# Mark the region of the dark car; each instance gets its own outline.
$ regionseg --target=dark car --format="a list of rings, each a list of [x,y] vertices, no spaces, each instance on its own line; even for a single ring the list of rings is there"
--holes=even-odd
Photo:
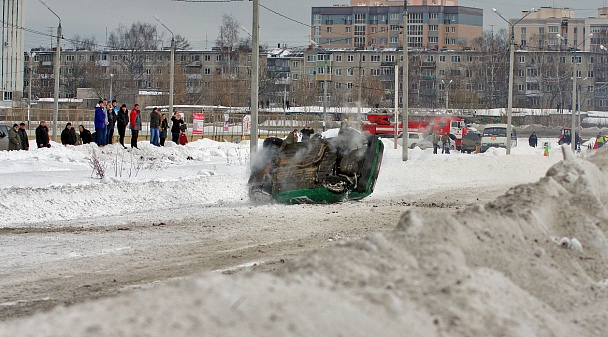
[[[471,152],[475,152],[477,148],[481,146],[481,140],[482,134],[476,131],[469,131],[463,136],[461,146],[461,151],[462,153],[466,152],[470,154]]]
[[[9,127],[6,125],[0,125],[0,151],[4,150],[8,150],[9,143],[8,136]]]

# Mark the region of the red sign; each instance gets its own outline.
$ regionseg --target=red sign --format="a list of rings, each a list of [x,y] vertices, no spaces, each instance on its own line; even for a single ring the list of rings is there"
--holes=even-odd
[[[204,112],[202,113],[194,113],[193,116],[193,129],[192,134],[195,135],[203,135],[204,131],[204,122],[205,118],[204,116]]]

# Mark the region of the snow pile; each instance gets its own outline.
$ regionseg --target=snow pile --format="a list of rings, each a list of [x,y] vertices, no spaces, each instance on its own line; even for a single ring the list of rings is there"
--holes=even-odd
[[[603,336],[608,329],[608,263],[608,214],[604,206],[608,200],[608,178],[603,169],[608,165],[608,150],[602,149],[587,160],[576,159],[573,155],[553,166],[539,182],[513,187],[504,195],[484,205],[473,205],[451,216],[429,218],[408,210],[403,214],[394,231],[374,234],[359,240],[337,242],[331,247],[291,262],[273,275],[249,273],[228,276],[210,273],[115,298],[81,304],[1,324],[0,336],[144,336],[243,336],[404,336]],[[560,238],[577,238],[569,240],[568,248],[560,244]]]

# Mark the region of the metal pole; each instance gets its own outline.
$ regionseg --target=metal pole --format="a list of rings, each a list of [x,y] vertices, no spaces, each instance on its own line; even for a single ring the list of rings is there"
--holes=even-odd
[[[171,46],[171,50],[170,55],[171,59],[170,64],[170,86],[169,107],[169,113],[172,114],[174,109],[173,107],[174,103],[174,73],[175,51],[175,41],[173,33],[172,32]]]
[[[258,107],[259,85],[258,81],[259,75],[259,0],[253,0],[252,46],[252,64],[251,87],[250,105],[251,107],[251,122],[250,157],[252,159],[257,150],[258,144]],[[253,163],[253,159],[249,162]]]
[[[449,90],[448,92],[449,87],[449,83],[448,83],[445,88],[445,106],[446,114],[448,113],[448,109],[449,95]]]
[[[408,81],[409,64],[408,59],[408,40],[407,17],[408,17],[407,0],[404,0],[403,19],[403,59],[402,63],[403,77],[402,81],[403,81],[402,87],[403,113],[402,121],[403,125],[403,131],[406,135],[408,131],[408,110],[409,106],[408,99],[408,91],[409,86]],[[407,137],[403,137],[402,150],[402,161],[408,161],[408,154]]]
[[[326,129],[327,115],[327,63],[326,54],[322,54],[324,55],[324,77],[323,100],[323,131],[327,130]]]
[[[30,128],[31,116],[30,112],[31,108],[32,90],[32,81],[33,63],[33,59],[36,54],[31,52],[29,53],[30,59],[30,69],[29,76],[28,97],[28,109],[27,113],[28,125],[28,129]]]
[[[59,87],[60,83],[59,79],[60,73],[60,67],[61,55],[60,57],[61,44],[60,46],[62,33],[61,20],[57,29],[57,40],[55,57],[54,72],[54,103],[53,116],[52,135],[52,139],[56,142],[57,132],[58,113],[59,107],[58,103],[59,97]]]
[[[110,90],[109,99],[112,100],[113,94],[113,78],[114,74],[110,74]]]
[[[399,73],[399,66],[395,64],[395,72],[394,83],[395,87],[394,98],[394,111],[395,119],[394,124],[395,122],[394,139],[394,149],[397,149],[398,141],[398,135],[399,113],[398,109],[399,85],[398,79]],[[404,140],[407,136],[408,138],[408,133],[405,131],[403,131],[403,136]]]
[[[511,127],[512,119],[513,92],[514,55],[514,25],[511,25],[510,51],[510,58],[509,63],[510,61],[509,74],[509,92],[508,99],[507,122],[507,143],[506,154],[510,156],[511,150],[511,143],[512,125]]]
[[[571,130],[571,148],[575,153],[576,149],[576,141],[575,137],[576,123],[576,113],[577,91],[576,93],[577,85],[577,64],[574,56],[572,57],[573,69],[573,76],[572,99],[572,110],[571,121],[572,125]]]
[[[361,129],[362,121],[361,111],[362,105],[362,99],[361,101],[362,95],[362,88],[363,84],[362,77],[362,58],[363,54],[361,51],[359,54],[359,68],[358,73],[359,77],[358,98],[358,107],[357,111],[358,119],[358,123],[357,127]]]

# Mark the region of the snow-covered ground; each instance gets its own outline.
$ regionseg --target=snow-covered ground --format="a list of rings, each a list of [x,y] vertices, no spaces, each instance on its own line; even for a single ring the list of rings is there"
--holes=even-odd
[[[0,323],[0,336],[193,336],[264,336],[273,335],[296,336],[475,336],[605,336],[608,331],[608,214],[604,206],[608,201],[607,175],[601,170],[607,166],[606,150],[585,152],[562,162],[561,149],[554,144],[547,158],[541,148],[531,149],[524,138],[508,157],[503,149],[492,149],[483,154],[432,155],[432,150],[412,149],[409,161],[401,161],[401,146],[394,150],[392,140],[385,140],[385,153],[375,192],[363,201],[346,205],[354,210],[373,210],[377,203],[437,194],[456,199],[464,192],[486,196],[477,203],[448,216],[424,216],[401,204],[403,215],[391,232],[374,233],[357,240],[338,240],[331,246],[286,264],[275,273],[205,274],[147,289]],[[221,143],[205,140],[181,146],[154,147],[141,141],[139,150],[125,151],[115,145],[99,149],[93,146],[65,147],[54,143],[51,149],[38,149],[27,152],[0,152],[0,230],[0,240],[12,240],[10,229],[47,229],[90,218],[97,221],[79,222],[80,227],[122,226],[124,219],[110,215],[137,215],[179,208],[205,207],[211,214],[215,208],[234,207],[242,218],[265,213],[306,218],[312,210],[330,217],[330,205],[300,206],[256,206],[249,203],[246,186],[249,161],[249,143]],[[51,245],[0,245],[0,259],[16,273],[20,261],[15,249],[42,256]],[[95,177],[89,164],[93,152],[106,164],[106,178]],[[503,186],[507,194],[488,197],[484,190],[499,190]],[[4,295],[0,288],[0,307],[13,306]],[[96,232],[90,236],[102,239],[105,234]],[[150,240],[161,242],[168,238],[161,236]],[[298,226],[306,230],[305,221]]]

